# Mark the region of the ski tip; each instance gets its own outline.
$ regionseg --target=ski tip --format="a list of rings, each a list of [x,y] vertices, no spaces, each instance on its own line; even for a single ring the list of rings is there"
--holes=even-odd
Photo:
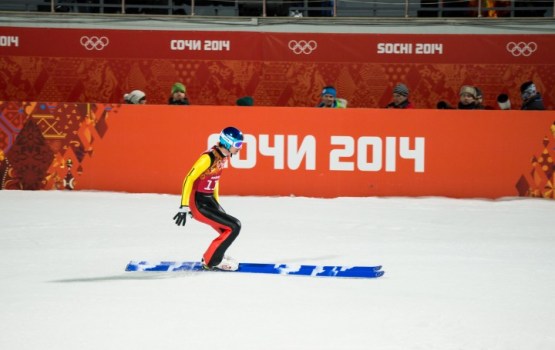
[[[125,271],[138,271],[138,269],[139,263],[134,261],[130,261],[132,262],[128,263],[125,269]]]

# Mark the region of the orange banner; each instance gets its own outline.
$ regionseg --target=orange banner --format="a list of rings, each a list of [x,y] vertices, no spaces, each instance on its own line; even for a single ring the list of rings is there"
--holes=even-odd
[[[350,196],[435,196],[496,198],[506,196],[533,196],[553,198],[555,142],[555,115],[551,112],[432,110],[333,109],[273,107],[235,107],[124,105],[13,103],[0,103],[4,123],[14,121],[12,136],[0,137],[4,149],[0,156],[0,173],[3,177],[2,188],[24,188],[24,181],[30,182],[29,168],[37,175],[44,168],[44,178],[37,178],[34,188],[57,188],[179,194],[183,178],[201,153],[216,142],[219,131],[226,126],[236,126],[244,132],[246,143],[239,156],[232,159],[230,168],[225,170],[220,184],[223,195],[287,195],[325,197]]]
[[[80,189],[179,194],[183,178],[200,153],[216,142],[220,130],[228,125],[236,126],[244,132],[246,143],[238,157],[234,157],[222,180],[222,193],[232,195],[288,195],[322,197],[353,196],[429,196],[474,197],[532,196],[554,198],[555,115],[551,112],[433,110],[331,109],[275,107],[234,107],[73,104],[0,102],[0,171],[3,189]]]
[[[533,157],[539,158],[544,150],[544,137],[552,142],[547,154],[553,159],[553,136],[550,129],[555,117],[552,113],[536,113],[484,111],[401,111],[363,109],[357,110],[323,110],[311,108],[282,108],[192,107],[185,109],[172,106],[121,106],[115,114],[107,119],[108,131],[102,141],[94,144],[94,155],[82,162],[84,170],[80,180],[80,188],[145,192],[178,193],[184,176],[201,152],[211,145],[209,137],[228,125],[234,125],[246,133],[246,146],[222,180],[223,193],[246,195],[290,195],[327,197],[344,196],[443,195],[457,197],[494,197],[518,195],[516,185],[522,175],[530,172]]]

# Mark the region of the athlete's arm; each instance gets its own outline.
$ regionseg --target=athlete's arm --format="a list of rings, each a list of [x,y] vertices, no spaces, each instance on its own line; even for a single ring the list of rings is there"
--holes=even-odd
[[[214,190],[213,195],[216,201],[219,203],[219,181],[218,181],[215,186]]]
[[[212,160],[208,154],[203,154],[194,164],[184,180],[182,188],[181,206],[189,206],[189,200],[192,190],[194,182],[211,166]]]

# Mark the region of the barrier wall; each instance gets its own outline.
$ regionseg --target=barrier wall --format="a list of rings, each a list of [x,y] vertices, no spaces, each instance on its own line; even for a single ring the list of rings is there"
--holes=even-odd
[[[435,108],[438,101],[443,100],[456,105],[461,85],[476,85],[484,91],[485,103],[497,109],[496,98],[500,93],[508,93],[514,108],[519,109],[521,104],[519,87],[525,81],[534,80],[548,109],[555,109],[555,34],[513,35],[440,34],[350,34],[312,33],[274,33],[270,32],[71,29],[10,27],[0,27],[0,100],[23,101],[53,101],[121,103],[124,93],[139,88],[147,93],[149,103],[166,104],[172,84],[181,80],[187,87],[191,103],[195,105],[234,105],[237,98],[246,95],[253,96],[257,105],[272,106],[312,107],[317,104],[322,86],[331,84],[336,86],[341,96],[349,101],[349,107],[369,108],[384,107],[390,101],[393,87],[398,82],[405,82],[411,90],[411,99],[417,108]]]
[[[529,196],[554,198],[555,112],[428,110],[328,109],[276,107],[245,107],[173,106],[49,103],[27,102],[0,102],[0,171],[2,189],[64,189],[167,193],[179,194],[184,176],[201,153],[214,143],[220,130],[232,124],[245,132],[246,144],[238,157],[234,157],[221,182],[222,193],[229,195],[287,195],[325,197],[348,196],[435,196],[496,198],[506,196]]]

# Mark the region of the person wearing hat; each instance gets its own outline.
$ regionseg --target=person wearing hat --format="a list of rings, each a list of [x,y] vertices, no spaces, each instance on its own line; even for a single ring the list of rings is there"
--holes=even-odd
[[[176,82],[172,87],[171,91],[171,95],[168,101],[168,104],[173,105],[190,105],[189,101],[187,97],[186,87],[182,83],[178,82]]]
[[[146,102],[146,95],[143,91],[139,90],[134,90],[129,93],[124,94],[124,101],[128,104],[145,104]]]
[[[460,99],[458,105],[458,109],[470,110],[479,109],[484,109],[478,102],[478,94],[477,89],[473,86],[465,85],[461,87],[459,95]]]
[[[254,99],[250,96],[245,96],[236,100],[236,105],[239,106],[253,106],[254,104]]]
[[[387,108],[406,109],[410,109],[414,108],[412,104],[408,99],[409,91],[408,87],[405,84],[399,83],[394,87],[392,95],[393,95],[393,101],[389,103],[386,107]]]
[[[521,97],[523,102],[521,110],[546,110],[543,104],[543,100],[540,93],[537,90],[535,85],[532,81],[528,81],[524,83],[520,86]]]
[[[241,222],[222,208],[219,187],[219,181],[232,156],[237,156],[244,144],[244,136],[241,130],[231,126],[225,128],[220,132],[219,141],[213,147],[201,154],[184,179],[182,187],[182,193],[179,210],[173,218],[177,226],[185,226],[188,217],[212,227],[218,234],[203,255],[202,260],[203,268],[210,270],[237,270],[239,266],[237,261],[225,254],[227,250],[239,235],[241,228]]]
[[[323,108],[346,108],[347,102],[345,99],[337,98],[337,93],[336,89],[332,86],[327,86],[322,89],[321,96],[321,102],[316,107]]]

